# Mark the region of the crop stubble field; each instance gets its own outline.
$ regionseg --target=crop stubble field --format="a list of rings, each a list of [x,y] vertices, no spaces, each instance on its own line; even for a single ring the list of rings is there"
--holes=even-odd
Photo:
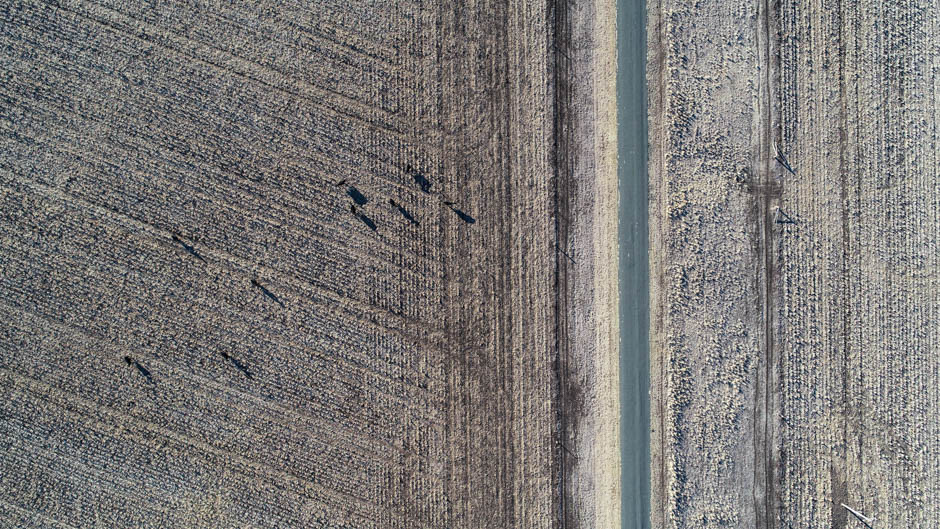
[[[940,190],[938,176],[940,12],[935,2],[683,2],[650,2],[649,19],[651,252],[653,527],[865,527],[842,504],[875,519],[874,528],[931,527],[940,516],[940,342]]]
[[[62,0],[6,3],[0,11],[0,431],[0,526],[15,527],[547,527],[607,524],[617,518],[616,289],[616,199],[611,142],[612,76],[591,81],[600,67],[612,72],[613,27],[602,2],[572,8],[541,2],[270,2],[247,4]]]

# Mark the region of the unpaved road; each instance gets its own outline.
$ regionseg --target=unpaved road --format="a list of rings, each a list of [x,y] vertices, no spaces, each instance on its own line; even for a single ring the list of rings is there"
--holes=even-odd
[[[360,527],[365,528],[602,527],[619,518],[616,344],[616,186],[613,149],[613,18],[602,2],[569,9],[564,2],[301,2],[286,0],[232,5],[54,0],[7,3],[0,12],[0,485],[0,527]]]
[[[875,519],[877,529],[936,526],[940,488],[940,205],[937,152],[940,101],[937,90],[940,49],[940,10],[935,2],[687,2],[664,0],[650,3],[649,26],[652,331],[652,514],[654,527],[860,528],[864,525],[840,505],[844,503]]]

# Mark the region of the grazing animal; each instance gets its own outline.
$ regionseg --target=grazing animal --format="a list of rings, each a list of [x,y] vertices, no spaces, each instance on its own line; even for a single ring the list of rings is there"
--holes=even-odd
[[[419,171],[414,169],[409,165],[406,170],[413,178],[416,183],[424,193],[430,194],[430,190],[432,186],[431,182]]]
[[[448,206],[460,219],[469,224],[475,223],[476,221],[473,217],[467,214],[461,210],[454,207],[455,202],[449,201],[444,201],[444,204]]]
[[[138,362],[134,360],[129,356],[125,356],[124,359],[126,363],[130,366],[134,366],[138,371],[141,375],[145,377],[149,383],[154,384],[153,378],[150,372]]]
[[[223,351],[221,354],[224,359],[231,361],[236,368],[243,372],[247,379],[251,379],[253,378],[246,366],[236,359]]]
[[[377,231],[377,226],[370,218],[365,215],[358,212],[354,204],[350,206],[350,211],[373,231]]]
[[[275,302],[279,304],[282,308],[285,307],[284,303],[280,300],[271,292],[266,288],[260,284],[257,280],[253,279],[251,281],[252,285],[253,285],[261,290],[263,294]]]
[[[401,215],[406,219],[416,225],[420,224],[413,216],[411,213],[392,199],[389,199],[389,203],[398,210]]]
[[[777,212],[782,216],[782,218],[778,218],[774,221],[778,224],[796,224],[796,221],[792,219],[789,215],[779,208],[777,208]]]
[[[176,242],[180,244],[185,250],[204,263],[206,263],[206,261],[202,256],[198,254],[193,246],[189,245],[180,239],[176,234],[172,234],[172,239]]]
[[[795,170],[791,167],[786,158],[779,150],[776,144],[774,144],[775,158],[773,158],[792,174],[796,175]]]

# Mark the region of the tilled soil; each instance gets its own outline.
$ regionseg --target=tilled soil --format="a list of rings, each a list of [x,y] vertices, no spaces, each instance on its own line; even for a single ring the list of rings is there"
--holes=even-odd
[[[612,27],[591,10],[566,12],[562,3],[269,2],[226,5],[65,0],[9,3],[0,13],[0,414],[0,525],[8,527],[558,527],[617,517],[613,499],[595,509],[595,488],[611,499],[617,487],[616,348],[609,261],[616,206],[610,148],[594,146],[593,113],[577,122],[588,147],[572,164],[558,164],[581,140],[556,134],[589,109],[593,92],[613,85],[588,82],[596,65],[611,68]],[[584,86],[577,109],[567,98],[572,55]],[[599,47],[588,34],[574,50],[568,37],[593,24],[606,32]],[[606,380],[600,397],[577,400],[594,375]],[[606,226],[569,237],[565,219]],[[606,305],[594,311],[597,284]],[[594,193],[609,193],[595,206]]]

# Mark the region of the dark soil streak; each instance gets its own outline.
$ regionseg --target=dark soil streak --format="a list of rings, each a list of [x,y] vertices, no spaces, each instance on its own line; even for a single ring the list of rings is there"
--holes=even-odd
[[[558,527],[577,527],[579,523],[576,511],[572,507],[575,493],[570,488],[570,478],[576,459],[566,447],[575,438],[578,426],[577,419],[581,413],[581,391],[576,382],[569,377],[571,373],[568,330],[568,279],[569,263],[561,253],[555,251],[555,295],[556,355],[555,363],[557,391],[557,436],[554,454],[557,459],[558,509]],[[554,67],[554,140],[555,244],[556,248],[568,247],[568,220],[571,216],[569,197],[571,190],[571,161],[567,158],[571,150],[569,132],[573,126],[571,112],[571,93],[569,87],[570,55],[567,51],[570,35],[568,4],[565,0],[559,0],[553,3],[554,16],[553,41],[550,49],[554,56],[550,62]]]

